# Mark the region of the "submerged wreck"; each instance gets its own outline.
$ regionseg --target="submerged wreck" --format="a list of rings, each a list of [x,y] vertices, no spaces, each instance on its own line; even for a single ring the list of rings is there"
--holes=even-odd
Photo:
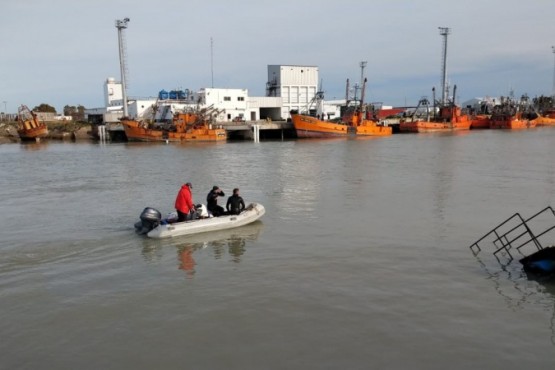
[[[470,246],[471,250],[476,257],[486,247],[493,249],[493,254],[502,265],[506,265],[514,261],[516,255],[526,274],[532,279],[550,280],[555,278],[555,245],[543,247],[545,243],[553,243],[553,236],[549,233],[555,229],[555,211],[549,206],[530,217],[525,218],[518,212],[502,222]]]

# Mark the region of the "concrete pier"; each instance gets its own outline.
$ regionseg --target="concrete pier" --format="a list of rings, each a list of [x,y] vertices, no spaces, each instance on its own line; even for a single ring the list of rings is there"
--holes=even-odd
[[[217,127],[220,126],[226,130],[228,138],[228,140],[249,140],[258,141],[261,139],[277,139],[292,138],[295,136],[293,123],[285,121],[271,121],[261,120],[259,121],[237,122],[222,122],[212,125]],[[109,136],[111,140],[117,140],[120,138],[125,137],[123,126],[119,123],[109,123],[105,125],[106,132]]]

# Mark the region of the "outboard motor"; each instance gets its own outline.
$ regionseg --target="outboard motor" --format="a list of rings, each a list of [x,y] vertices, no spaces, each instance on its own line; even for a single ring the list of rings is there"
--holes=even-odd
[[[138,234],[142,235],[146,234],[150,231],[155,228],[160,224],[162,219],[159,211],[155,209],[150,207],[146,207],[142,212],[140,216],[140,221],[135,224],[135,230]]]

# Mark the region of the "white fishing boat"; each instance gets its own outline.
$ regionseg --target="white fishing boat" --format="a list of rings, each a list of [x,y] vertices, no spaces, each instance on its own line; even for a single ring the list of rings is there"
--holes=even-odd
[[[140,222],[135,223],[135,228],[137,233],[145,235],[151,238],[165,238],[190,235],[229,229],[238,227],[249,224],[258,220],[265,214],[265,210],[264,206],[258,203],[252,203],[243,211],[237,215],[227,215],[216,217],[202,217],[194,220],[182,222],[175,222],[171,223],[166,220],[162,220],[160,212],[153,208],[146,207],[140,215]]]

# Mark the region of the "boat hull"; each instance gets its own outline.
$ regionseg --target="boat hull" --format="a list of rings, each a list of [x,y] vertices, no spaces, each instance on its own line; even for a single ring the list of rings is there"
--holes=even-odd
[[[342,137],[346,137],[348,133],[348,126],[344,124],[334,123],[322,121],[314,117],[303,115],[292,114],[292,121],[298,138],[323,138]]]
[[[469,130],[472,122],[469,115],[463,114],[460,107],[452,105],[453,106],[444,106],[440,108],[438,115],[434,117],[432,121],[427,120],[423,121],[401,122],[399,128],[399,132],[414,132],[418,133],[433,132],[445,132],[461,130]]]
[[[477,116],[471,119],[470,122],[470,129],[489,129],[490,127],[490,117],[485,115],[481,116]]]
[[[402,132],[427,133],[428,132],[444,132],[460,130],[466,130],[470,129],[471,121],[465,119],[465,121],[450,123],[452,122],[439,122],[421,121],[405,122],[401,122],[398,129]]]
[[[386,126],[379,126],[372,123],[367,125],[364,120],[361,125],[356,127],[355,130],[356,135],[365,136],[388,136],[392,135],[392,127]]]
[[[230,215],[203,219],[170,224],[160,225],[147,233],[147,236],[151,238],[167,238],[191,235],[222,230],[225,230],[242,226],[252,223],[258,220],[265,214],[265,210],[264,206],[258,203],[251,203],[240,215]]]
[[[388,136],[392,134],[392,128],[385,126],[377,126],[374,121],[363,120],[360,125],[352,125],[341,123],[335,123],[323,121],[311,116],[293,114],[292,119],[298,138],[322,138],[345,137],[353,134],[357,136]]]
[[[555,118],[547,117],[543,116],[537,118],[530,122],[534,122],[536,125],[537,126],[555,126]]]
[[[536,126],[536,122],[524,119],[517,118],[511,117],[499,117],[501,118],[491,117],[490,128],[493,129],[523,129],[532,128]]]
[[[122,120],[123,127],[128,140],[133,141],[139,141],[148,142],[152,141],[157,142],[171,142],[194,141],[212,142],[219,141],[224,141],[228,138],[225,129],[216,128],[216,129],[205,126],[197,128],[192,128],[184,132],[160,130],[161,129],[151,129],[146,124],[133,120]]]
[[[47,136],[49,132],[47,126],[43,123],[36,124],[27,120],[17,131],[19,136],[22,141],[34,141],[38,140]]]

